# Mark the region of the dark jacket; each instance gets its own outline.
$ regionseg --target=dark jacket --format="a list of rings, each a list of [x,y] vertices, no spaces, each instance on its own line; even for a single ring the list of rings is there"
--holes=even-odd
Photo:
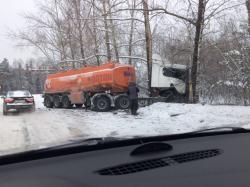
[[[135,83],[130,83],[128,87],[128,92],[127,93],[129,97],[130,100],[137,99],[138,98],[138,94],[139,90]]]

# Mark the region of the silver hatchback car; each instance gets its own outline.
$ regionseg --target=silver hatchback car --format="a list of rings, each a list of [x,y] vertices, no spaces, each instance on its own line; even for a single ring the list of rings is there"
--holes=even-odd
[[[9,112],[22,111],[35,111],[35,103],[34,98],[29,91],[25,90],[19,90],[15,91],[9,91],[3,99],[3,115],[7,115]]]

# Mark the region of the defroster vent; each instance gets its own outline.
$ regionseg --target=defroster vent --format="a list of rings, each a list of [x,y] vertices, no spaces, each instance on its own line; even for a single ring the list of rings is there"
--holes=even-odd
[[[212,149],[208,150],[203,150],[199,151],[191,152],[175,155],[159,158],[155,159],[147,160],[131,163],[124,164],[112,167],[107,168],[97,171],[100,175],[124,175],[139,172],[157,168],[176,165],[183,163],[214,157],[220,154],[221,154],[221,150],[217,149]]]

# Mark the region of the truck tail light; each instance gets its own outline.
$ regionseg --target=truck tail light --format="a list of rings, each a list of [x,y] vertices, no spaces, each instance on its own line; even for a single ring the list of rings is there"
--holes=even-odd
[[[34,102],[34,98],[27,98],[24,100],[28,103],[33,103]]]
[[[12,98],[5,98],[4,101],[4,103],[13,103],[14,101],[14,99]]]

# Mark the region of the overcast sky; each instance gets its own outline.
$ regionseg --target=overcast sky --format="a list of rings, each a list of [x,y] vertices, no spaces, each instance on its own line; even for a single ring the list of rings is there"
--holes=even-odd
[[[30,57],[37,57],[38,55],[34,50],[29,48],[21,49],[15,46],[16,42],[7,38],[6,34],[8,33],[8,30],[15,30],[15,29],[24,27],[25,22],[21,15],[21,14],[29,12],[36,12],[36,8],[35,3],[37,3],[37,0],[1,0],[0,13],[0,62],[1,62],[3,58],[8,58],[11,63],[14,59],[18,59],[21,58],[25,60]],[[231,0],[234,1],[245,1],[243,0]],[[239,11],[237,13],[241,12],[242,13],[243,12]],[[216,1],[218,0],[213,0]]]
[[[34,56],[33,51],[29,49],[24,50],[18,49],[20,48],[15,47],[15,41],[10,41],[6,36],[7,31],[8,33],[8,29],[14,30],[18,28],[20,28],[24,25],[24,21],[20,14],[30,11],[35,11],[35,1],[37,0],[1,0],[0,13],[0,60],[1,62],[3,58],[8,58],[10,62],[11,61],[16,58],[23,58],[24,60],[30,56]]]

